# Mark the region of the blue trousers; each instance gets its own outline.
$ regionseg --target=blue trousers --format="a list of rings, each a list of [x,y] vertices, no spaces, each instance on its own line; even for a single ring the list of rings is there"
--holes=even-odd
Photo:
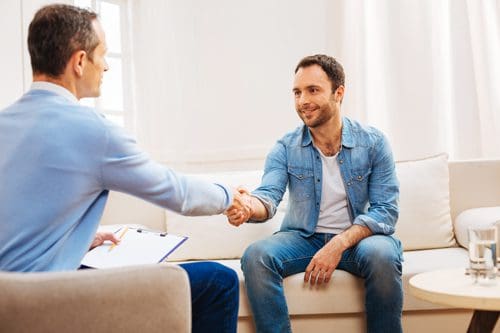
[[[186,271],[189,277],[191,289],[192,309],[192,332],[195,333],[207,332],[236,333],[239,298],[239,280],[235,271],[220,264],[212,262],[185,263],[179,265]]]
[[[279,232],[267,238],[256,242],[247,248],[241,260],[248,297],[254,317],[256,328],[258,333],[277,332],[291,332],[291,328],[287,306],[282,283],[284,277],[304,271],[315,253],[336,235],[317,233],[309,237],[303,237],[297,232]],[[389,236],[379,235],[373,235],[362,240],[355,246],[345,251],[337,268],[351,273],[364,279],[365,287],[365,304],[368,332],[398,333],[402,332],[401,319],[403,296],[401,277],[402,269],[402,249],[399,240]],[[332,302],[342,302],[342,300],[332,300]]]

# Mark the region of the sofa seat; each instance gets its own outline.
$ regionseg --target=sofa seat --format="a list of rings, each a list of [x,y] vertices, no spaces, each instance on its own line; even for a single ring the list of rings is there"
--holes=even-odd
[[[363,280],[344,271],[336,270],[329,284],[318,287],[312,287],[303,283],[304,273],[295,274],[284,279],[284,286],[290,315],[336,314],[349,313],[359,313],[364,311],[364,293]],[[468,262],[468,255],[466,249],[458,248],[448,248],[428,250],[410,251],[404,252],[403,274],[404,298],[403,311],[442,309],[450,308],[419,300],[409,293],[409,279],[416,274],[434,269],[463,268],[464,272]],[[240,303],[239,316],[252,316],[246,293],[243,274],[239,259],[230,259],[228,260],[214,260],[236,271],[240,280]]]

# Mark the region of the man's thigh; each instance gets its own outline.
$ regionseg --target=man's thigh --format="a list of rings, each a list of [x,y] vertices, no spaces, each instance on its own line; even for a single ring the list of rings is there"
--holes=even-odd
[[[296,232],[277,232],[271,236],[250,245],[245,254],[245,260],[253,260],[257,259],[271,262],[277,266],[280,274],[284,277],[304,271],[307,266],[314,255],[322,246],[320,237],[312,236],[307,238],[302,236]]]
[[[372,235],[362,240],[356,245],[348,250],[344,251],[342,258],[338,266],[339,269],[347,271],[353,274],[364,278],[366,273],[366,268],[376,266],[395,265],[401,267],[402,257],[402,248],[399,240],[390,236],[382,235]]]

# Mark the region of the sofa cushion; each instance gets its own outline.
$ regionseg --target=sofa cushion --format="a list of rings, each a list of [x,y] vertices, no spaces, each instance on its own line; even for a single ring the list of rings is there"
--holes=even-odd
[[[450,214],[449,193],[449,177],[447,155],[442,154],[419,160],[405,161],[396,162],[396,170],[400,185],[400,213],[396,228],[396,235],[402,242],[404,250],[410,250],[440,248],[455,246],[452,223]]]

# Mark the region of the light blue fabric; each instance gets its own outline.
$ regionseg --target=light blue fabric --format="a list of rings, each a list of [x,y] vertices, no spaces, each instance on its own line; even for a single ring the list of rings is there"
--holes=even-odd
[[[52,91],[32,89],[14,104],[0,112],[0,270],[15,271],[55,271],[76,269],[91,243],[97,228],[110,190],[124,192],[185,215],[208,215],[222,213],[232,201],[231,192],[223,186],[200,181],[179,174],[151,160],[121,128],[111,123],[93,109],[79,105]]]
[[[337,157],[347,196],[350,216],[353,223],[366,226],[375,234],[392,234],[399,214],[398,202],[399,188],[391,149],[385,136],[375,128],[362,126],[356,122],[344,117],[342,132],[342,148]],[[306,236],[312,235],[315,231],[319,213],[321,198],[322,167],[320,154],[313,145],[309,129],[304,125],[286,135],[276,143],[266,160],[264,173],[261,184],[252,194],[260,199],[266,207],[270,218],[274,215],[288,185],[289,189],[289,204],[281,227],[282,231],[297,231]]]
[[[336,235],[315,232],[320,210],[322,183],[322,166],[320,154],[313,145],[309,128],[301,126],[278,141],[268,156],[261,184],[252,194],[264,202],[270,218],[274,215],[288,185],[289,193],[289,203],[280,231],[265,239],[254,243],[247,248],[241,260],[249,300],[258,332],[290,332],[291,328],[283,285],[283,278],[304,271],[316,252]],[[398,217],[399,184],[395,172],[395,166],[389,144],[381,132],[371,127],[365,127],[347,118],[343,118],[342,139],[342,149],[337,157],[339,167],[346,191],[351,222],[368,227],[373,234],[345,251],[337,268],[363,278],[365,283],[365,303],[368,332],[401,332],[401,317],[403,298],[401,275],[402,248],[399,240],[391,236]]]

